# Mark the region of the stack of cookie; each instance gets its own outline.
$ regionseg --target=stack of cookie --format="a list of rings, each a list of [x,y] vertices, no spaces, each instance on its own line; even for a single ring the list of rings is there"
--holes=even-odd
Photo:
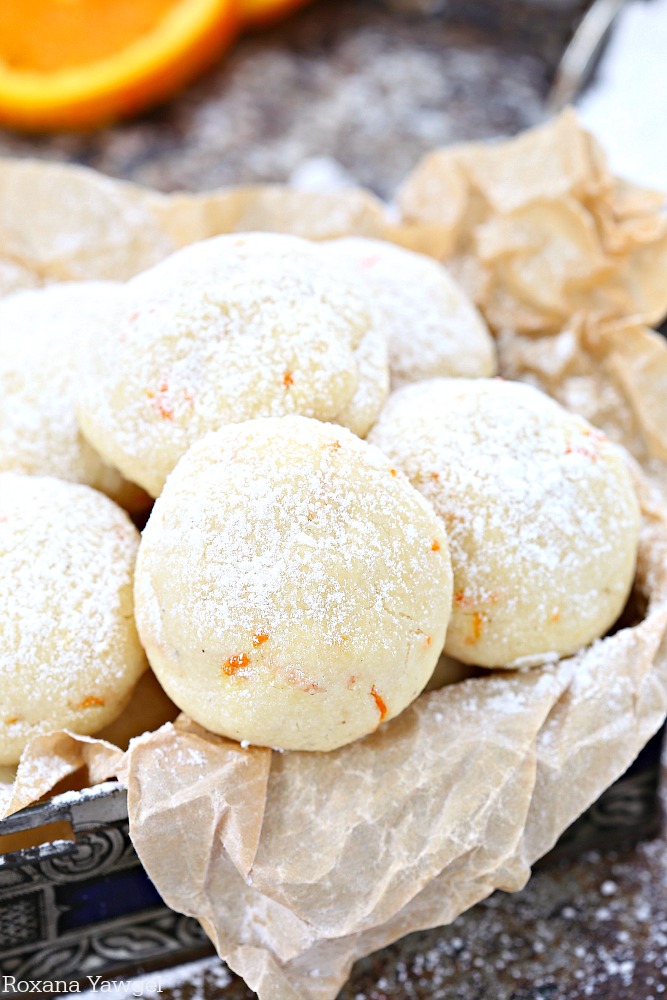
[[[640,514],[624,457],[602,434],[530,386],[496,380],[494,343],[479,314],[439,263],[395,246],[359,238],[316,244],[291,236],[257,233],[219,237],[191,245],[124,284],[71,284],[16,294],[0,303],[0,605],[0,762],[14,763],[30,736],[59,727],[95,734],[122,713],[148,661],[173,703],[202,725],[229,738],[284,749],[327,751],[366,735],[402,711],[425,688],[442,654],[489,669],[535,666],[571,653],[607,632],[622,611],[634,578]],[[124,510],[138,517],[157,498],[141,538]]]

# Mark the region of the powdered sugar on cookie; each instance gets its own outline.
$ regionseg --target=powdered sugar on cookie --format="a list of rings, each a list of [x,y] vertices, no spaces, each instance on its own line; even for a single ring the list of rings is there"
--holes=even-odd
[[[323,244],[330,257],[352,265],[372,292],[374,308],[388,338],[391,376],[393,387],[437,376],[462,377],[483,377],[493,375],[497,368],[493,340],[479,312],[443,266],[433,259],[382,241],[352,237]]]
[[[335,419],[351,403],[360,383],[360,366],[356,352],[373,325],[367,290],[350,271],[332,267],[318,247],[298,238],[268,233],[219,237],[186,248],[128,283],[126,312],[98,356],[95,372],[84,386],[79,406],[83,430],[93,444],[131,479],[158,496],[166,476],[189,446],[208,431],[257,416],[302,414],[324,420]]]
[[[445,534],[433,511],[382,454],[341,427],[296,417],[253,421],[209,435],[190,450],[170,478],[145,531],[137,567],[136,597],[139,629],[153,667],[173,700],[206,728],[256,744],[305,749],[331,749],[373,730],[380,722],[397,714],[424,688],[441,650],[451,604],[451,573]]]
[[[619,615],[633,580],[639,525],[638,506],[623,457],[601,433],[536,390],[517,383],[439,379],[400,390],[391,399],[370,437],[430,500],[447,527],[454,571],[454,608],[445,648],[452,657],[487,666],[538,662],[571,652],[604,633]]]

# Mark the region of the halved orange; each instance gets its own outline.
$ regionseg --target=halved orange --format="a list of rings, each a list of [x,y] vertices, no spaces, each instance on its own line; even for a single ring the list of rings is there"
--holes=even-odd
[[[311,0],[240,0],[241,16],[245,25],[251,28],[260,28],[270,24],[309,2]]]
[[[92,128],[135,113],[169,96],[213,62],[232,40],[239,23],[239,0],[0,0],[0,122],[20,129],[43,130]]]

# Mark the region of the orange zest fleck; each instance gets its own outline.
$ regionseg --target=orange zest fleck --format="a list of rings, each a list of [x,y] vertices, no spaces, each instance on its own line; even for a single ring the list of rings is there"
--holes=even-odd
[[[159,386],[157,391],[146,390],[146,394],[152,401],[158,413],[165,419],[173,419],[174,413],[173,404],[166,398],[168,391],[168,383],[166,379],[163,379]]]
[[[581,447],[568,445],[565,450],[565,455],[574,454],[579,454],[595,462],[599,461],[599,456],[594,452],[588,449]]]
[[[287,388],[291,387],[294,383],[294,379],[292,371],[286,371],[283,377],[283,385]]]
[[[246,653],[240,653],[232,656],[226,660],[222,667],[222,673],[228,676],[232,676],[239,670],[249,665],[250,659]]]
[[[384,700],[373,684],[370,694],[373,698],[380,713],[380,723],[383,721],[387,714],[387,707]]]
[[[454,594],[454,602],[457,607],[462,607],[469,603],[469,598],[466,598],[465,591],[461,590]]]
[[[557,610],[551,615],[551,619],[550,619],[552,623],[558,622],[560,617],[560,614],[558,610]]]
[[[465,640],[466,645],[473,645],[477,643],[481,637],[483,622],[483,616],[478,612],[474,612],[472,616],[472,633]]]
[[[436,481],[440,479],[440,474],[437,472],[433,472],[430,474],[432,479]]]
[[[13,716],[5,719],[5,724],[10,725],[11,725],[15,724],[19,722],[19,717]]]
[[[394,468],[390,468],[390,472],[392,476],[396,477],[397,475],[398,474],[396,469]]]
[[[348,690],[352,689],[355,686],[356,682],[356,676],[354,675],[350,675],[349,679],[348,677],[347,685],[346,685]]]
[[[93,695],[89,695],[80,702],[78,706],[79,709],[86,709],[94,707],[101,707],[105,704],[104,700],[98,697]]]
[[[264,633],[257,633],[253,635],[252,641],[254,647],[258,647],[267,642],[269,638],[268,634]]]
[[[431,636],[427,636],[425,642],[426,649],[430,647],[432,643],[432,638]]]
[[[324,446],[327,447],[331,450],[335,452],[339,451],[341,447],[340,441],[336,440],[333,441]]]
[[[432,542],[431,549],[433,552],[437,552],[441,550],[441,546],[439,541],[437,539]]]

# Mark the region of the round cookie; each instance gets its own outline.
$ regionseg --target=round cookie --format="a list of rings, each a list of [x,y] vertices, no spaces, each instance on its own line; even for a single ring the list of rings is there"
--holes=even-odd
[[[185,248],[128,283],[126,307],[114,337],[108,339],[98,355],[94,375],[83,383],[79,409],[83,432],[108,461],[157,497],[169,472],[192,443],[211,430],[259,416],[301,414],[323,420],[347,419],[358,432],[368,429],[386,396],[386,389],[375,394],[374,412],[369,413],[364,386],[364,337],[373,332],[369,292],[349,268],[333,266],[319,246],[293,236],[259,233],[221,236]]]
[[[83,734],[95,733],[121,713],[147,663],[134,626],[132,584],[139,535],[125,513],[108,498],[87,487],[47,477],[31,477],[3,471],[0,475],[0,764],[15,764],[30,737],[63,727]]]
[[[332,258],[354,267],[370,289],[378,316],[388,340],[391,380],[394,387],[438,376],[477,378],[494,375],[497,370],[495,344],[480,313],[444,267],[434,259],[382,241],[358,237],[350,237],[322,244]]]
[[[628,597],[634,575],[639,528],[639,509],[623,454],[598,431],[531,386],[499,380],[437,379],[398,390],[390,399],[370,437],[431,502],[447,528],[454,574],[454,605],[444,650],[455,659],[483,666],[512,667],[543,662],[570,654],[605,633],[618,617]]]
[[[363,338],[355,352],[355,356],[358,372],[357,388],[352,398],[334,418],[335,422],[351,430],[359,437],[366,437],[374,423],[389,395],[390,382],[387,341],[384,328],[374,323]]]
[[[0,300],[0,471],[10,470],[36,475],[47,475],[96,487],[133,510],[142,505],[139,490],[103,461],[80,432],[76,412],[78,367],[91,341],[106,336],[109,317],[117,306],[121,285],[109,282],[72,282],[19,293]]]
[[[441,651],[451,606],[451,569],[444,528],[430,507],[381,453],[343,428],[301,417],[257,419],[213,433],[194,445],[172,473],[143,533],[135,579],[136,622],[154,672],[173,701],[203,727],[232,738],[285,749],[330,750],[366,735],[403,710],[424,689]]]

